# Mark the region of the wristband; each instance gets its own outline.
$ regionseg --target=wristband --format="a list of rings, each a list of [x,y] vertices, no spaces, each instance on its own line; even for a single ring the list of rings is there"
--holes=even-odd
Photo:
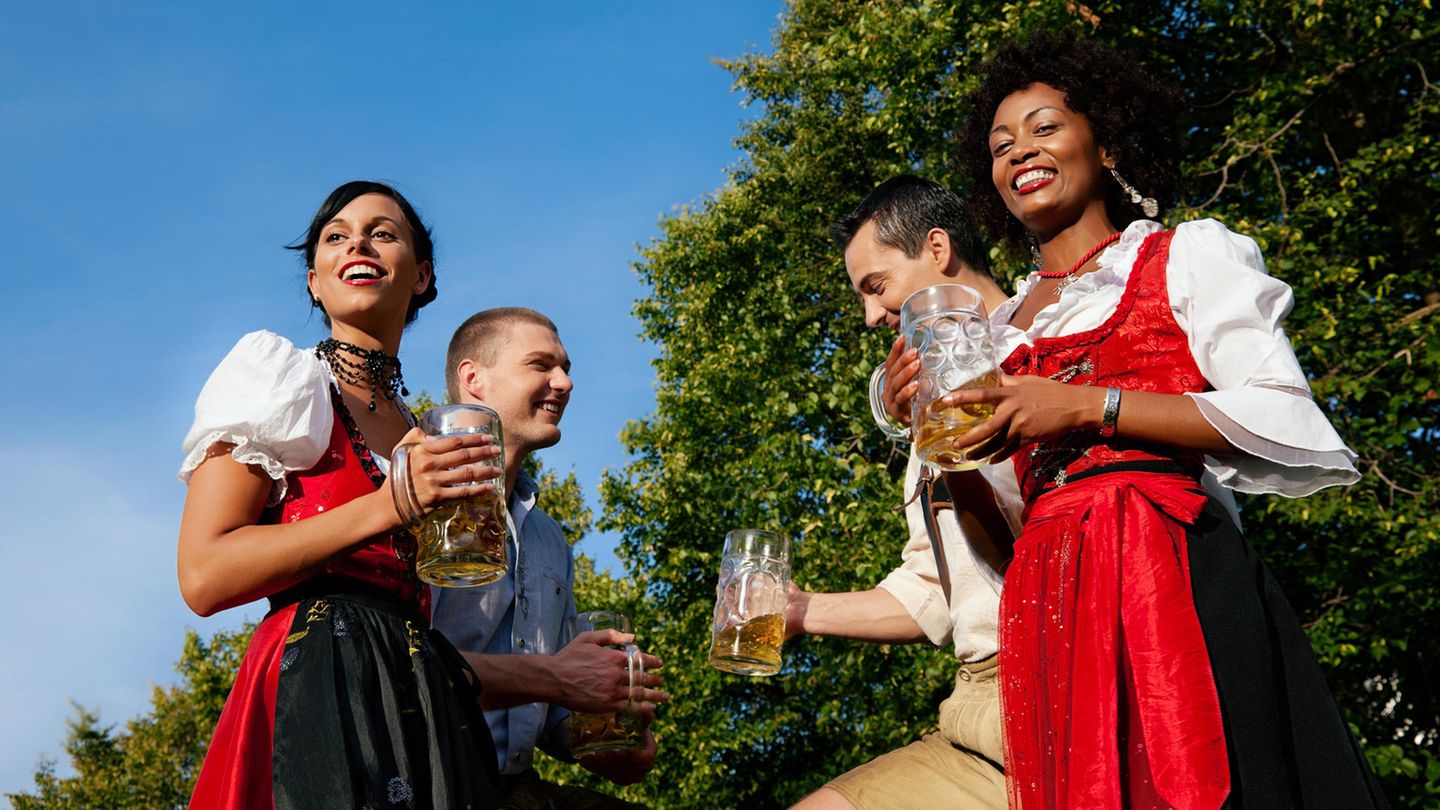
[[[1121,399],[1121,390],[1114,386],[1107,388],[1101,422],[1100,435],[1105,438],[1109,438],[1115,435]]]

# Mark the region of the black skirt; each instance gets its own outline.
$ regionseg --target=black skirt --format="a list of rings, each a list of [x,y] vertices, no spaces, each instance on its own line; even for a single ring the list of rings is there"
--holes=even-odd
[[[1332,808],[1347,810],[1388,807],[1374,774],[1339,711],[1303,629],[1269,569],[1242,536],[1224,508],[1211,497],[1189,533],[1188,552],[1195,605],[1207,647],[1222,713],[1231,774],[1231,794],[1225,806],[1236,808]]]
[[[273,783],[276,807],[406,807],[489,808],[497,805],[498,766],[493,743],[479,703],[479,685],[468,665],[443,635],[430,629],[419,615],[392,602],[356,593],[307,598],[298,601],[281,666],[283,671],[277,691]]]

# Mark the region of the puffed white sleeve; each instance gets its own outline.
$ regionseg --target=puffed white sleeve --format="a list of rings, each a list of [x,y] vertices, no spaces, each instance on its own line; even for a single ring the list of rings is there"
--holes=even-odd
[[[1258,246],[1252,239],[1234,233],[1215,220],[1207,219],[1179,225],[1172,242],[1167,277],[1171,306],[1202,374],[1215,390],[1191,395],[1210,424],[1241,452],[1206,458],[1207,466],[1223,486],[1245,493],[1275,493],[1297,498],[1330,486],[1352,484],[1360,478],[1354,463],[1356,458],[1314,401],[1307,381],[1281,324],[1294,304],[1290,286],[1268,275]]]
[[[334,418],[326,375],[319,359],[309,352],[301,351],[286,339],[266,330],[246,334],[211,373],[195,404],[195,419],[183,442],[184,459],[178,478],[187,485],[192,473],[204,460],[208,449],[217,442],[233,443],[232,457],[240,463],[259,466],[274,482],[269,503],[277,503],[285,496],[287,473],[311,468],[327,449]]]

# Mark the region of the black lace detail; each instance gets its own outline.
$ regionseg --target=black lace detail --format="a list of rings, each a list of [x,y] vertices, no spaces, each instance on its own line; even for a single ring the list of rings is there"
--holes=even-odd
[[[343,396],[337,386],[331,385],[332,401],[350,440],[353,450],[367,475],[378,489],[384,484],[386,479],[379,469],[363,436],[343,400]]]

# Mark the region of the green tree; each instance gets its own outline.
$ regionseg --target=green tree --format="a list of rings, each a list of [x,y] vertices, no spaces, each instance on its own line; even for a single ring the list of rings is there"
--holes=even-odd
[[[825,228],[874,184],[899,172],[917,172],[957,188],[954,133],[977,66],[1001,43],[1038,26],[1076,31],[1130,50],[1192,94],[1187,165],[1194,184],[1188,206],[1170,221],[1211,215],[1260,241],[1273,274],[1293,285],[1298,301],[1288,327],[1320,399],[1362,461],[1363,483],[1301,500],[1253,499],[1244,504],[1247,532],[1282,576],[1345,708],[1397,804],[1433,805],[1440,789],[1436,672],[1440,670],[1436,455],[1437,193],[1440,187],[1435,50],[1440,21],[1425,2],[1071,2],[1056,0],[874,0],[855,4],[792,0],[769,50],[726,63],[747,103],[761,109],[736,140],[744,155],[725,186],[667,220],[636,266],[649,292],[635,307],[645,337],[659,345],[657,410],[628,427],[622,439],[634,460],[602,484],[603,526],[623,533],[622,555],[653,606],[653,650],[666,659],[674,700],[661,717],[662,760],[641,795],[660,807],[785,805],[858,762],[914,739],[932,721],[954,665],[944,651],[809,640],[789,646],[782,676],[762,681],[724,676],[703,665],[723,531],[745,525],[777,527],[795,537],[795,577],[812,590],[871,587],[895,564],[906,530],[896,513],[902,456],[871,427],[862,389],[889,336],[868,333]],[[999,275],[1016,276],[1023,262],[996,251]]]
[[[253,626],[246,626],[234,631],[221,631],[205,642],[193,630],[187,631],[180,660],[175,666],[180,678],[176,686],[153,688],[150,713],[127,722],[123,731],[102,724],[97,713],[75,705],[75,717],[69,720],[64,748],[75,776],[58,777],[55,761],[42,761],[34,777],[34,792],[6,795],[16,810],[90,810],[94,808],[183,808],[187,804],[210,736],[230,688]]]

